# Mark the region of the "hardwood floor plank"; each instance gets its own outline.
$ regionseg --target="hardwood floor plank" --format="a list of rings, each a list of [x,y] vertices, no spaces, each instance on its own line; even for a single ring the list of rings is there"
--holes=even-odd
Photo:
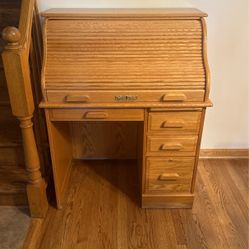
[[[128,207],[127,196],[124,192],[120,191],[118,191],[118,195],[117,212],[118,212],[117,217],[118,215],[117,224],[117,248],[124,249],[124,248],[128,248],[128,231],[127,226],[128,228],[128,222],[127,222],[129,214],[128,212],[129,208]],[[119,168],[118,181],[122,187],[124,185],[128,182],[122,174],[122,169],[120,170]],[[132,201],[131,205],[134,205]]]
[[[148,218],[148,214],[143,210],[138,208],[139,206],[139,195],[138,174],[138,170],[137,165],[133,163],[128,165],[121,163],[117,166],[119,166],[119,180],[118,178],[120,192],[121,192],[120,196],[122,201],[125,201],[125,209],[123,209],[123,206],[119,205],[119,213],[123,213],[123,221],[124,227],[120,227],[126,237],[118,237],[118,240],[121,240],[123,247],[117,247],[123,249],[129,248],[130,249],[134,249],[138,248],[145,249],[150,248],[155,249],[154,242],[151,237],[151,229],[149,225]]]
[[[208,248],[218,248],[216,249],[225,248],[229,248],[229,245],[227,241],[224,233],[222,229],[222,225],[217,217],[219,214],[217,211],[217,206],[219,206],[219,203],[215,203],[212,198],[215,194],[211,188],[210,189],[211,185],[209,181],[212,181],[208,177],[205,171],[205,161],[200,161],[199,163],[197,183],[197,193],[195,203],[193,209],[193,212],[196,216],[198,220],[202,230],[205,236],[205,239],[208,245]],[[197,203],[199,205],[195,205]]]
[[[102,163],[100,161],[98,167],[93,167],[89,166],[89,170],[91,168],[99,179],[99,190],[96,208],[96,223],[92,223],[91,230],[96,231],[95,237],[92,241],[92,245],[89,245],[89,249],[94,247],[97,240],[99,244],[99,248],[113,249],[117,248],[117,239],[116,235],[117,225],[117,204],[116,185],[117,181],[116,179],[118,172],[118,166],[114,164]]]
[[[216,165],[221,163],[225,164],[225,159],[222,163],[220,160],[208,160],[204,162],[204,167],[199,168],[200,175],[204,178],[207,187],[209,184],[208,190],[210,194],[210,197],[215,208],[217,214],[217,218],[222,226],[221,227],[224,233],[229,244],[229,248],[234,248],[238,249],[243,248],[247,249],[247,223],[246,218],[243,213],[238,204],[242,201],[237,198],[238,193],[235,186],[231,180],[225,168],[223,169],[221,165]],[[207,178],[210,178],[209,182]]]
[[[226,183],[229,187],[232,195],[238,206],[240,208],[246,222],[248,223],[248,211],[247,200],[244,199],[241,190],[238,188],[236,183],[239,183],[235,181],[234,181],[231,174],[230,173],[227,169],[226,166],[231,164],[231,161],[229,160],[225,160],[224,163],[224,168],[227,170],[223,170],[221,173],[223,174],[223,178],[226,179]],[[247,183],[249,179],[249,178],[247,178]]]
[[[174,227],[174,231],[176,235],[177,244],[180,246],[186,246],[187,241],[186,241],[184,229],[181,217],[178,209],[172,209],[171,212],[171,214],[173,222]]]
[[[141,209],[139,197],[138,168],[135,161],[130,160],[126,161],[76,161],[73,168],[65,206],[62,210],[57,210],[51,207],[43,226],[40,241],[40,249],[93,249],[97,248],[104,249],[247,249],[248,221],[245,216],[248,211],[245,194],[247,190],[245,185],[246,161],[226,160],[206,160],[200,161],[198,171],[196,186],[196,196],[193,209]]]
[[[247,208],[249,208],[248,195],[248,181],[249,177],[248,176],[249,160],[247,159],[242,159],[238,160],[227,160],[224,166],[228,171],[230,176],[231,176],[233,183],[234,183],[241,194],[241,196],[246,204],[247,206]]]
[[[193,215],[191,210],[179,210],[180,215],[184,229],[184,232],[186,240],[187,248],[192,249],[209,249],[206,243],[205,238],[205,237],[202,230],[200,229],[200,225],[195,215]]]
[[[157,210],[150,210],[152,209],[148,210],[147,211],[149,219],[149,223],[151,231],[150,236],[151,234],[151,241],[155,241],[153,243],[154,247],[148,247],[150,248],[157,249],[157,248],[161,249],[166,248],[176,248],[178,247],[178,243],[176,237],[173,221],[170,210],[159,209]]]

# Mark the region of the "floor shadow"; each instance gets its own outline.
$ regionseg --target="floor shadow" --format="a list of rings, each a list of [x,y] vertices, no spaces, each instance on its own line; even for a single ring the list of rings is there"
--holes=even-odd
[[[16,206],[16,208],[19,212],[20,210],[20,213],[22,213],[30,217],[31,213],[30,215],[30,210],[28,206]]]
[[[93,173],[109,182],[112,186],[116,188],[127,196],[136,206],[140,206],[141,202],[139,193],[140,193],[139,175],[138,172],[139,171],[138,164],[136,160],[89,160],[84,162],[84,167],[87,167],[88,170],[93,172]]]

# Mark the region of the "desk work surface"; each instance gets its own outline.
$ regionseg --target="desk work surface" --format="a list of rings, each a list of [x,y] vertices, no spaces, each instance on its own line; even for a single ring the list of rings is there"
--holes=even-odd
[[[45,12],[44,33],[44,58],[42,78],[43,101],[40,106],[45,108],[50,144],[57,203],[58,207],[62,207],[73,158],[79,159],[81,146],[92,152],[96,147],[104,149],[99,144],[104,144],[106,139],[89,139],[95,133],[89,134],[90,129],[85,126],[95,125],[98,121],[120,122],[134,121],[135,135],[132,139],[136,146],[135,157],[139,159],[141,190],[141,202],[143,207],[191,207],[193,201],[195,180],[202,130],[206,107],[211,106],[209,99],[209,69],[207,61],[205,13],[194,9],[59,9],[53,9]],[[122,148],[121,144],[132,140],[117,139],[117,147]],[[81,131],[80,135],[85,142],[79,142],[77,131]],[[87,143],[91,140],[100,142],[94,145]],[[84,124],[84,133],[79,123]]]

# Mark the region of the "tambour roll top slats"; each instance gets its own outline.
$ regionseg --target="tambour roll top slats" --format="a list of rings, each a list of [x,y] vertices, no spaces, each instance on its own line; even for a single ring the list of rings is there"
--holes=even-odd
[[[205,89],[205,70],[203,62],[203,32],[200,18],[181,17],[159,18],[155,15],[144,18],[140,18],[139,13],[136,17],[114,18],[100,18],[96,16],[90,17],[86,17],[82,14],[83,21],[80,17],[63,19],[58,16],[48,18],[45,29],[45,53],[46,65],[44,73],[44,82],[47,89],[99,89]]]

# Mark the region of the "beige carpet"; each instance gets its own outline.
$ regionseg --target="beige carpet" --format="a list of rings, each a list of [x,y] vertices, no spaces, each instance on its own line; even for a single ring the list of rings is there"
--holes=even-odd
[[[0,248],[3,249],[21,249],[28,229],[31,220],[29,215],[29,211],[27,208],[23,207],[0,207]]]

